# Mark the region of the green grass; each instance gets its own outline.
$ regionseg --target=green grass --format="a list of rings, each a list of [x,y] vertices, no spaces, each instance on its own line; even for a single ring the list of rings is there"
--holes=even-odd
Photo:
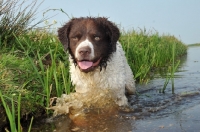
[[[166,75],[167,73],[166,80],[162,89],[162,93],[165,93],[165,90],[168,84],[170,79],[171,79],[172,89],[172,94],[176,93],[175,92],[174,79],[174,74],[178,67],[180,63],[180,59],[179,62],[178,60],[176,65],[175,63],[175,55],[176,47],[176,43],[174,43],[172,49],[173,47],[172,52],[172,66],[171,64],[168,68],[168,73],[167,71]]]
[[[45,110],[47,115],[49,113],[47,109],[50,105],[51,97],[58,97],[65,93],[69,93],[73,91],[70,80],[68,68],[69,63],[68,61],[68,55],[64,51],[60,43],[55,35],[51,33],[47,33],[45,30],[41,31],[35,30],[16,38],[16,44],[14,48],[9,48],[5,47],[0,50],[0,90],[4,96],[11,98],[13,94],[20,94],[22,98],[21,102],[21,112],[22,116],[29,115],[36,117],[41,116],[41,112]]]
[[[20,120],[21,120],[21,94],[18,95],[17,102],[14,101],[14,99],[16,95],[14,93],[11,98],[4,95],[3,96],[0,90],[0,96],[2,103],[2,104],[5,109],[9,122],[10,126],[10,131],[13,132],[22,132],[22,128]],[[28,132],[32,131],[31,130],[32,122],[33,122],[33,118],[32,116],[28,130]],[[6,100],[10,100],[11,104],[11,109],[9,103],[6,103],[9,101],[5,102],[6,98],[8,99]],[[9,131],[6,127],[5,130],[6,132],[10,132]],[[16,106],[17,103],[17,112],[15,107]],[[17,119],[15,118],[17,117]],[[17,113],[17,116],[16,115]]]
[[[0,95],[2,103],[5,109],[6,113],[8,117],[9,123],[10,121],[10,126],[11,132],[17,132],[17,128],[15,127],[18,126],[18,127],[18,131],[21,132],[21,127],[19,127],[20,126],[20,122],[18,122],[18,125],[17,125],[15,118],[15,109],[14,104],[15,106],[14,101],[12,96],[11,101],[11,110],[9,107],[7,103],[6,103],[4,98],[1,92],[0,91]],[[19,102],[18,100],[18,111],[19,109],[20,101]],[[20,114],[18,112],[18,119],[21,119],[19,118],[20,116]],[[20,100],[21,96],[19,96],[19,99]],[[8,131],[7,129],[6,131]]]
[[[167,35],[165,35],[159,36],[157,32],[154,33],[150,32],[146,32],[146,30],[142,31],[143,30],[137,31],[139,32],[132,30],[134,31],[127,32],[123,32],[119,42],[121,42],[126,53],[126,56],[137,81],[140,82],[147,82],[149,79],[151,75],[151,71],[155,69],[160,67],[164,67],[168,65],[173,61],[173,57],[172,53],[173,49],[173,44],[176,44],[176,49],[174,53],[174,58],[176,59],[184,54],[186,54],[187,50],[187,46],[173,36]]]
[[[54,34],[48,33],[44,31],[44,32],[33,31],[32,33],[31,31],[31,36],[35,36],[36,41],[31,40],[29,35],[18,38],[17,37],[17,42],[24,53],[23,54],[29,61],[33,69],[33,73],[35,73],[34,77],[37,81],[37,85],[40,85],[40,89],[43,89],[42,94],[45,95],[45,107],[49,107],[50,98],[54,96],[61,96],[61,94],[65,93],[69,93],[71,90],[71,84],[69,76],[68,65],[69,62],[67,61],[68,57],[67,55],[58,41],[56,36]],[[37,41],[37,35],[40,33],[39,38]],[[38,88],[34,88],[33,90],[37,89]],[[38,32],[38,34],[34,33]]]

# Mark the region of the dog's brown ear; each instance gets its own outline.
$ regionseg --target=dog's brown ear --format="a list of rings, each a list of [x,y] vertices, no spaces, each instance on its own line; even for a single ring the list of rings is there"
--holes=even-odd
[[[71,20],[62,27],[58,29],[58,37],[60,41],[63,45],[65,50],[67,50],[69,45],[69,34],[70,30],[73,20],[74,19]]]
[[[110,39],[110,43],[112,47],[112,50],[115,51],[116,51],[116,44],[120,36],[120,32],[117,26],[106,18],[104,17],[100,17],[96,19],[100,19],[97,21],[101,21],[100,22],[104,27],[106,29],[106,33],[109,37]]]

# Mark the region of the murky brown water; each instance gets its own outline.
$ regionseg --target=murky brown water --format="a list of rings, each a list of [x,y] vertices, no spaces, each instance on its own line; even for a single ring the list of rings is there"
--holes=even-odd
[[[81,132],[140,132],[154,132],[163,131],[161,132],[169,131],[178,132],[195,131],[200,131],[200,94],[200,47],[190,47],[188,50],[188,54],[186,60],[175,74],[176,77],[175,82],[175,94],[171,94],[171,84],[169,83],[166,90],[165,94],[159,93],[159,91],[163,86],[165,79],[160,77],[156,78],[146,85],[136,85],[139,90],[140,96],[130,96],[129,99],[131,107],[135,110],[131,112],[127,112],[123,111],[118,113],[114,112],[112,113],[92,113],[92,112],[85,117],[84,121],[77,125],[70,121],[69,116],[60,116],[52,118],[45,119],[34,124],[31,131],[42,131],[42,132],[46,131],[51,132],[68,132],[72,131]]]

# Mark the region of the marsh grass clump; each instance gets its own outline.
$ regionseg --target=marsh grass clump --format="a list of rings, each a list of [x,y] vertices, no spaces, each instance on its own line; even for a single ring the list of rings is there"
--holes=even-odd
[[[4,0],[0,2],[0,73],[0,115],[1,113],[0,120],[1,120],[0,127],[0,131],[2,130],[9,131],[7,125],[5,129],[1,127],[8,123],[8,119],[10,122],[11,131],[21,131],[20,121],[22,118],[27,121],[27,117],[39,117],[48,114],[46,107],[49,107],[50,102],[51,102],[50,98],[55,96],[59,96],[63,93],[67,94],[72,91],[67,66],[68,68],[68,61],[66,61],[67,56],[58,40],[56,34],[45,30],[44,31],[41,27],[40,30],[35,28],[38,24],[44,21],[44,19],[38,21],[34,21],[37,10],[41,3],[37,4],[38,0],[34,0],[30,3],[25,0]],[[14,106],[16,102],[18,102],[18,112]],[[20,101],[15,97],[12,95],[20,95]],[[18,124],[14,121],[18,118]],[[20,114],[18,113],[20,108]],[[17,114],[19,116],[16,118]]]
[[[0,50],[0,90],[5,97],[11,98],[13,94],[17,95],[21,94],[21,116],[25,118],[25,115],[32,116],[36,118],[42,115],[46,115],[48,110],[45,108],[48,108],[51,101],[51,97],[57,97],[64,93],[68,94],[68,93],[72,91],[68,68],[68,57],[59,41],[54,33],[48,32],[44,30],[33,30],[19,36],[15,36],[15,44],[14,48],[4,48]],[[2,105],[0,109],[2,111]],[[12,100],[16,101],[15,98]],[[8,102],[7,100],[4,102]]]
[[[37,1],[38,0],[31,0],[33,1],[29,4],[28,5],[26,0],[18,1],[20,0],[7,0],[5,1],[1,0],[0,3],[0,33],[1,31],[0,38],[0,44],[1,48],[3,46],[9,47],[7,46],[13,46],[15,41],[15,36],[14,38],[13,33],[17,36],[18,36],[32,29],[37,25],[42,22],[44,21],[42,20],[41,20],[32,25],[31,24],[35,19],[36,12],[40,4],[38,6]]]
[[[68,60],[67,62],[68,57],[63,48],[59,42],[55,34],[48,32],[39,30],[35,30],[21,37],[17,38],[17,42],[19,46],[19,48],[21,52],[20,54],[27,57],[26,58],[30,64],[33,69],[33,73],[35,73],[34,77],[36,81],[40,88],[38,89],[42,89],[41,93],[45,95],[45,107],[49,107],[50,98],[54,96],[61,96],[61,94],[66,93],[66,94],[70,92],[71,90],[71,85],[68,68]],[[31,89],[35,91],[35,88]]]
[[[13,132],[22,132],[22,129],[20,121],[21,119],[21,94],[19,94],[17,98],[15,96],[17,95],[14,94],[10,97],[6,97],[4,94],[3,96],[0,90],[0,97],[2,104],[4,108],[10,124],[10,131]],[[30,132],[33,120],[33,118],[32,116],[29,127],[28,132]],[[8,101],[5,100],[9,100],[11,103],[11,108],[9,105]],[[4,131],[9,132],[9,129],[7,128],[4,129],[6,130]],[[14,98],[16,98],[17,101],[14,100]]]
[[[142,30],[138,31],[132,30],[133,31],[123,32],[122,33],[120,40],[126,53],[126,56],[128,60],[130,66],[133,71],[134,74],[137,81],[142,82],[146,82],[150,76],[152,70],[154,70],[159,67],[164,67],[168,65],[173,61],[173,57],[172,53],[173,49],[173,44],[176,44],[176,49],[174,53],[175,60],[176,59],[187,53],[187,46],[183,44],[183,43],[173,36],[168,35],[164,35],[160,36],[157,32],[154,33],[150,32],[146,32],[146,30]]]

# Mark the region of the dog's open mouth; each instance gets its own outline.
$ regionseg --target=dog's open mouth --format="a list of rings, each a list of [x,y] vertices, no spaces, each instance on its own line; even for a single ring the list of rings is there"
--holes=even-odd
[[[81,70],[86,70],[90,68],[98,66],[100,62],[101,58],[99,59],[95,62],[87,60],[79,61],[78,60],[78,65]]]

